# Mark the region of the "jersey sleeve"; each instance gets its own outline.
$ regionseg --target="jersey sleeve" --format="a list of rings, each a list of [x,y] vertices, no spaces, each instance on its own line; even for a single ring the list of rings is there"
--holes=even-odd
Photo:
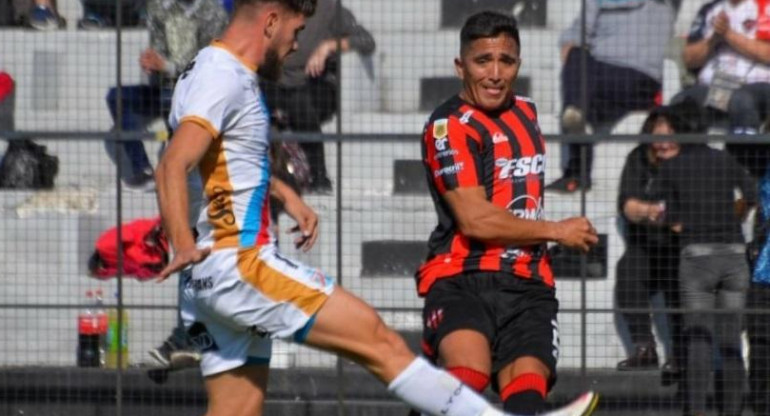
[[[214,138],[218,138],[226,129],[244,103],[244,95],[246,91],[236,74],[230,74],[213,71],[203,71],[194,74],[194,78],[187,85],[191,87],[186,93],[180,107],[178,117],[180,124],[186,121],[194,122],[208,130]]]
[[[481,166],[481,140],[469,130],[455,117],[435,119],[426,126],[423,137],[424,163],[428,170],[430,177],[429,182],[441,194],[457,188],[482,186],[482,178],[479,170]]]
[[[709,23],[708,18],[711,9],[715,6],[716,2],[712,1],[702,6],[699,10],[691,25],[687,38],[687,43],[695,43],[704,39],[707,35]]]

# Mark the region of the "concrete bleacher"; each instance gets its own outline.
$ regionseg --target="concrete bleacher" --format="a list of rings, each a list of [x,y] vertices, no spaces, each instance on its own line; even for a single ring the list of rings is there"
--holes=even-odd
[[[453,59],[460,48],[457,30],[440,30],[440,0],[344,0],[362,24],[372,31],[377,41],[377,52],[365,59],[350,53],[343,58],[341,132],[354,134],[393,133],[414,135],[410,142],[351,142],[342,145],[342,283],[380,308],[413,309],[385,313],[386,320],[404,331],[420,331],[419,299],[415,296],[413,278],[400,274],[368,276],[363,273],[363,244],[381,241],[406,242],[424,241],[434,225],[435,211],[427,194],[395,194],[394,161],[419,159],[419,135],[429,114],[418,111],[421,78],[454,76]],[[80,302],[83,291],[96,284],[85,276],[85,260],[97,233],[113,223],[116,204],[114,170],[99,141],[44,141],[61,162],[56,192],[44,201],[31,192],[2,192],[0,241],[15,248],[0,252],[0,275],[8,279],[10,289],[0,296],[0,304]],[[76,0],[60,1],[68,19],[68,30],[46,33],[23,30],[1,30],[2,66],[18,80],[16,129],[35,131],[107,131],[111,124],[104,100],[108,88],[115,84],[115,34],[109,31],[77,31],[72,23],[80,16]],[[558,33],[576,17],[580,3],[572,0],[549,0],[546,28],[522,28],[522,75],[531,79],[531,94],[538,105],[541,128],[546,135],[558,133]],[[0,364],[71,364],[74,358],[75,310],[36,311],[34,321],[23,317],[28,311],[0,309],[0,327],[18,332],[18,340],[5,344]],[[615,201],[620,169],[632,144],[608,143],[596,147],[594,188],[589,192],[588,214],[601,234],[608,234],[608,277],[587,282],[589,307],[609,308],[613,307],[614,265],[623,249],[615,221]],[[284,251],[335,274],[336,211],[334,195],[312,195],[307,198],[321,216],[321,239],[310,254],[297,254],[286,237],[281,240]],[[144,362],[146,350],[163,338],[175,321],[174,310],[158,311],[139,310],[131,314],[131,361]],[[589,314],[589,367],[611,367],[624,355],[611,314]],[[122,81],[127,85],[145,81],[136,60],[147,43],[147,33],[141,28],[123,32]],[[126,302],[131,305],[163,305],[176,303],[175,285],[126,282]],[[580,363],[579,315],[561,315],[562,367],[574,367]],[[279,344],[275,366],[330,366],[334,361],[299,347]],[[157,215],[154,194],[123,194],[123,219]],[[558,219],[579,213],[579,195],[547,195],[548,218]],[[572,309],[580,307],[580,283],[573,279],[560,280],[558,294],[563,308]],[[679,36],[686,30],[699,2],[685,0],[676,28]],[[559,176],[559,143],[549,142],[548,181]],[[616,128],[615,133],[637,133],[645,114],[633,114]],[[333,176],[337,161],[335,144],[326,144],[327,161]],[[29,338],[41,341],[36,351],[23,348]],[[154,158],[159,143],[147,142],[148,153]],[[323,131],[334,132],[335,124],[330,122]],[[103,284],[109,294],[115,282]],[[678,71],[668,71],[678,79]]]

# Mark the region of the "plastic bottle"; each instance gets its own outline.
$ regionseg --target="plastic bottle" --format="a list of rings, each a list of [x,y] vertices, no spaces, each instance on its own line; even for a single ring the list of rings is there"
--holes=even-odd
[[[103,298],[103,292],[101,288],[98,288],[95,293],[95,304],[93,313],[94,313],[97,323],[97,330],[99,337],[99,347],[100,367],[106,367],[107,352],[109,347],[108,340],[108,329],[109,325],[107,313],[105,309]]]
[[[122,358],[121,367],[125,369],[128,365],[128,331],[129,319],[127,310],[123,310],[122,316],[121,335],[122,335],[118,341],[118,312],[117,308],[109,308],[107,314],[108,320],[107,343],[107,350],[106,367],[113,369],[118,368],[118,352],[122,350]]]
[[[92,290],[86,291],[85,308],[78,313],[77,326],[78,334],[77,355],[76,359],[78,367],[99,367],[100,363],[98,325],[97,320],[91,308],[94,302]]]

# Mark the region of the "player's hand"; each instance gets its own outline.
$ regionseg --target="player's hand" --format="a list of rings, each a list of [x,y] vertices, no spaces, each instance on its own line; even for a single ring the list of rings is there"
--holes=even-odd
[[[597,244],[599,240],[596,230],[587,218],[581,217],[576,217],[563,220],[556,223],[558,234],[556,242],[567,247],[577,249],[583,252],[588,252],[591,246]]]
[[[183,269],[193,264],[201,263],[210,253],[211,249],[207,247],[202,249],[192,246],[192,247],[176,251],[170,263],[160,272],[156,281],[159,283],[165,281],[170,275]]]
[[[730,21],[728,16],[723,10],[714,18],[713,25],[714,29],[714,33],[722,37],[725,37],[727,33],[730,29]]]
[[[154,72],[160,72],[164,70],[166,66],[166,62],[165,58],[152,48],[147,48],[140,56],[140,65],[143,70],[148,74]]]
[[[322,75],[325,69],[326,61],[329,56],[337,49],[336,40],[326,40],[328,41],[321,42],[309,58],[305,67],[305,74],[312,78],[316,78]]]
[[[297,224],[287,231],[291,234],[298,233],[298,236],[294,240],[294,244],[296,248],[306,252],[312,247],[317,239],[318,233],[318,218],[315,212],[303,202],[301,198],[293,198],[285,201],[284,208],[288,215],[292,217]]]

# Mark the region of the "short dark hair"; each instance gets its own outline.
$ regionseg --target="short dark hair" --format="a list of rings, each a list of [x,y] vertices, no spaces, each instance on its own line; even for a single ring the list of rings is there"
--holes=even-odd
[[[467,19],[462,28],[460,33],[461,51],[464,51],[470,43],[478,39],[498,37],[501,34],[506,34],[512,37],[516,42],[520,49],[521,46],[518,27],[516,20],[513,16],[494,11],[482,11],[471,16]]]
[[[237,10],[243,6],[252,5],[257,5],[261,3],[275,3],[280,4],[292,11],[303,14],[304,16],[309,17],[313,15],[316,8],[317,0],[235,0],[234,9]]]

